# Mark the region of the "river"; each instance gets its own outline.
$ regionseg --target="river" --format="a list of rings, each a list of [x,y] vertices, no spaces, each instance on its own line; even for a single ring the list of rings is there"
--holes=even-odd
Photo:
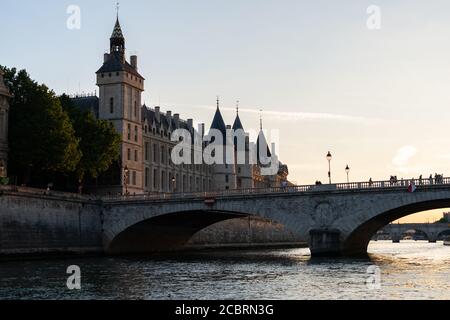
[[[105,257],[10,261],[0,262],[0,299],[167,299],[287,299],[291,300],[314,299],[450,299],[450,248],[441,242],[435,243],[407,241],[395,245],[389,241],[371,242],[369,259],[311,259],[308,249],[252,250],[203,252],[146,258],[115,258]],[[66,285],[68,275],[66,271],[69,265],[78,265],[81,271],[81,290],[69,290]]]

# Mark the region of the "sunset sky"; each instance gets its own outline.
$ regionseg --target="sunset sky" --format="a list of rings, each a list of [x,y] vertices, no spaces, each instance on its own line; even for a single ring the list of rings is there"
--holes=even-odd
[[[350,165],[351,181],[387,180],[391,174],[406,179],[438,173],[449,176],[450,151],[448,147],[450,110],[450,2],[445,0],[375,1],[381,10],[381,30],[369,30],[367,9],[374,1],[354,0],[335,1],[267,0],[185,0],[157,1],[121,0],[120,5],[120,19],[126,39],[127,53],[139,55],[139,71],[147,79],[144,97],[147,106],[161,105],[162,109],[180,113],[182,117],[210,124],[214,112],[216,95],[220,95],[224,118],[230,124],[234,121],[236,100],[240,100],[241,118],[246,129],[258,130],[259,124],[259,109],[263,109],[264,128],[280,130],[280,158],[290,169],[290,179],[296,184],[310,184],[318,180],[327,181],[328,164],[325,157],[328,151],[333,153],[332,168],[333,181],[346,182],[345,166]],[[2,17],[0,63],[9,67],[26,68],[33,78],[48,85],[59,94],[65,92],[71,94],[96,91],[95,72],[101,65],[115,21],[115,1],[1,1],[2,12],[10,12]],[[78,5],[81,10],[81,29],[69,30],[65,24],[69,16],[66,11],[69,5]],[[433,221],[442,215],[442,209],[418,219]],[[414,217],[402,221],[418,221]]]

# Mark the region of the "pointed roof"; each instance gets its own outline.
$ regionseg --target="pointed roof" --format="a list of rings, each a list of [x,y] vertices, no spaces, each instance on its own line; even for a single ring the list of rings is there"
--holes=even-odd
[[[260,156],[266,157],[270,158],[272,155],[267,141],[264,133],[262,129],[261,130],[258,136],[257,143],[257,155],[258,163],[261,163],[261,159]],[[260,153],[261,147],[263,150],[266,149],[266,152],[262,151],[260,155]]]
[[[111,39],[124,39],[124,38],[120,24],[118,17],[117,18],[116,23],[111,36]]]
[[[239,116],[239,111],[237,111],[236,119],[235,120],[232,128],[233,128],[234,131],[240,130],[238,129],[244,130],[242,123]]]
[[[225,138],[226,134],[226,125],[223,118],[219,108],[218,106],[214,117],[214,118],[212,122],[211,129],[215,129],[220,131],[224,136]]]

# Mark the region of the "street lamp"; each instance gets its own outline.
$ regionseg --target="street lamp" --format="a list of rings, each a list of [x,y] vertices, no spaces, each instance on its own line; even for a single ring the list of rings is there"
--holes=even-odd
[[[347,176],[347,183],[349,183],[349,177],[350,167],[347,165],[345,169]]]
[[[173,189],[174,194],[176,191],[176,180],[175,176],[172,177]]]
[[[328,152],[327,156],[326,157],[328,161],[329,165],[328,178],[329,176],[329,184],[333,183],[332,182],[331,177],[331,163],[332,157],[331,152]]]
[[[129,170],[127,166],[125,166],[124,171],[124,182],[126,191],[125,195],[128,195],[128,188],[129,174]]]

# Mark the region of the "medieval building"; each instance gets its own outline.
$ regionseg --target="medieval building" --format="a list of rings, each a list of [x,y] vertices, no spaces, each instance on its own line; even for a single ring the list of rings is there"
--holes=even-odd
[[[201,125],[201,133],[193,127],[193,119],[183,120],[178,113],[173,115],[171,111],[163,112],[159,106],[151,108],[142,103],[142,94],[145,89],[145,79],[139,72],[137,56],[132,55],[128,62],[126,58],[125,40],[118,18],[117,19],[110,40],[109,52],[104,55],[103,66],[96,72],[99,97],[75,97],[73,100],[76,105],[85,110],[91,110],[98,118],[111,121],[121,137],[120,152],[120,161],[96,182],[96,192],[103,194],[133,194],[169,192],[199,192],[280,186],[287,181],[287,166],[281,165],[278,173],[271,176],[262,176],[259,164],[229,164],[187,164],[175,165],[172,160],[172,151],[179,141],[172,141],[172,133],[178,129],[185,129],[193,136],[198,133],[203,138],[205,125]],[[249,140],[238,113],[233,126],[226,126],[220,110],[219,101],[217,101],[217,109],[212,122],[211,129],[219,130],[224,136],[224,148],[227,141],[226,129],[233,129],[245,135],[245,157],[249,160]],[[203,143],[199,146],[192,144],[192,153],[206,147]],[[260,137],[265,137],[261,130]]]

